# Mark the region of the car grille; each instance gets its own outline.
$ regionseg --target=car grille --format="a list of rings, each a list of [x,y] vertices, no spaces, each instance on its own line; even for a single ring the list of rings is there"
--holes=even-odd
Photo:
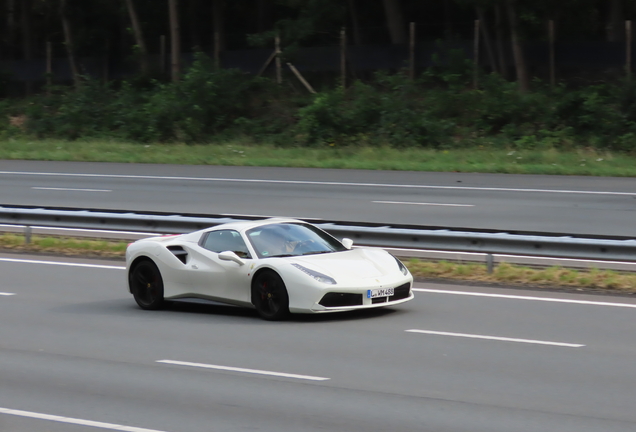
[[[319,304],[325,307],[337,307],[354,306],[358,306],[363,304],[363,298],[362,294],[344,293],[326,293],[320,301]]]

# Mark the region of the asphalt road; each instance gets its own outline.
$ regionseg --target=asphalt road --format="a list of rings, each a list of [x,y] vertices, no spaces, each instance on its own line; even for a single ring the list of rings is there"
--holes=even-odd
[[[48,162],[0,161],[0,204],[34,205],[184,213],[279,216],[360,222],[368,222],[519,231],[531,231],[610,236],[636,236],[636,180],[629,178],[609,178],[515,175],[269,168]]]
[[[272,323],[259,320],[253,311],[223,306],[179,303],[164,311],[140,311],[125,289],[122,263],[1,255],[0,266],[0,432],[80,432],[101,429],[135,432],[300,431],[561,432],[636,431],[634,358],[636,353],[636,299],[445,285],[419,285],[414,301],[394,308],[350,314],[293,317],[292,321]],[[60,261],[69,265],[27,261]]]

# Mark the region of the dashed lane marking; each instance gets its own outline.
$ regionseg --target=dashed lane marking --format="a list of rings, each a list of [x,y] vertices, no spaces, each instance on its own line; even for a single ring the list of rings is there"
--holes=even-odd
[[[164,432],[159,430],[136,427],[128,426],[117,424],[107,423],[88,420],[61,416],[26,411],[4,408],[0,408],[0,414],[3,414],[36,419],[76,425],[86,426],[105,429],[128,432]]]

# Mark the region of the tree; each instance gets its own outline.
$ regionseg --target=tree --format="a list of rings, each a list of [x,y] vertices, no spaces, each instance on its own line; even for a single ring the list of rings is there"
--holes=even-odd
[[[169,6],[170,33],[171,35],[171,70],[172,80],[175,82],[179,81],[181,69],[181,56],[180,35],[180,31],[178,9],[178,0],[168,0]]]
[[[65,46],[74,83],[76,87],[80,87],[81,83],[79,71],[75,55],[74,46],[74,40],[70,20],[68,16],[67,5],[67,0],[60,0],[59,7],[59,11],[62,23],[65,41]]]
[[[513,54],[519,87],[522,92],[527,92],[529,89],[529,78],[522,44],[520,34],[516,0],[506,0],[506,6],[508,14]]]
[[[132,0],[125,0],[131,22],[137,48],[139,53],[140,69],[142,75],[146,75],[148,72],[148,53],[143,34],[142,29]]]
[[[392,44],[406,44],[407,40],[403,10],[401,0],[383,0],[387,24]]]

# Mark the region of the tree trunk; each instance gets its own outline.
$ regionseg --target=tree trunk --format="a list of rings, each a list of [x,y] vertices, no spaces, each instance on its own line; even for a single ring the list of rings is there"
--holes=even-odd
[[[618,42],[623,40],[625,32],[624,31],[625,27],[624,22],[624,13],[623,0],[608,0],[608,17],[606,25],[606,36],[608,42]]]
[[[31,22],[31,0],[22,0],[20,13],[21,17],[22,41],[22,47],[23,59],[28,61],[33,59],[33,50]],[[33,93],[33,82],[30,80],[26,80],[26,94],[29,95]]]
[[[225,33],[225,14],[226,0],[213,0],[213,29],[215,36],[214,35],[215,53],[217,54],[225,50],[226,46]]]
[[[503,24],[502,9],[500,5],[495,5],[495,21],[496,37],[497,59],[499,67],[499,72],[504,79],[508,79],[508,70],[506,62],[505,46],[504,44],[505,36],[505,32]]]
[[[392,44],[407,44],[407,38],[401,0],[383,0],[387,24]]]
[[[77,89],[81,86],[81,82],[78,68],[74,52],[74,45],[70,21],[66,12],[67,6],[67,0],[60,0],[60,6],[59,10],[62,23],[65,40],[65,46],[68,57],[73,80]]]
[[[521,44],[516,5],[515,0],[508,0],[506,4],[507,8],[511,34],[511,39],[512,45],[518,84],[519,84],[519,89],[523,92],[527,92],[529,89],[529,81],[528,72],[522,45]]]
[[[360,45],[363,43],[362,38],[362,34],[359,23],[359,19],[356,6],[355,0],[348,0],[348,4],[349,14],[351,18],[352,29],[353,35],[353,41],[354,45]]]
[[[495,53],[486,19],[486,15],[482,7],[476,7],[477,16],[480,21],[481,25],[480,26],[484,41],[490,65],[493,72],[497,73],[498,69],[495,57]]]
[[[171,38],[171,69],[172,81],[175,82],[179,81],[181,70],[181,57],[180,36],[180,32],[178,10],[178,0],[169,0],[169,14]]]
[[[140,70],[142,75],[146,75],[148,72],[148,53],[143,34],[142,29],[132,0],[126,0],[126,5],[128,9],[129,14],[132,26],[136,44],[138,48],[139,52]]]

